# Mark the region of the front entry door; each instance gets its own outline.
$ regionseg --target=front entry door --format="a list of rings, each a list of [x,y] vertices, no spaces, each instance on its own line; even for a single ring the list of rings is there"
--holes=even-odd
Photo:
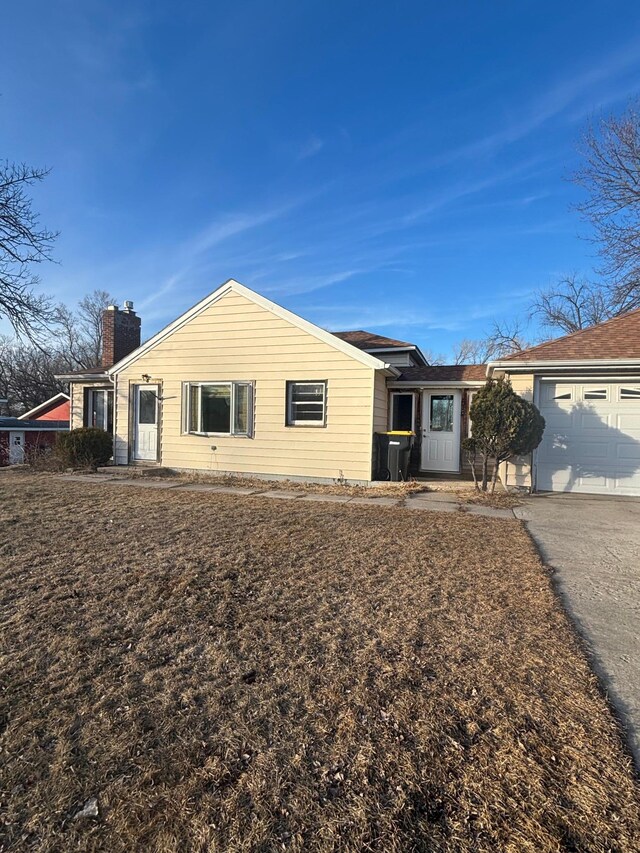
[[[421,463],[421,470],[426,471],[458,473],[460,469],[461,391],[424,391],[423,396]]]
[[[9,465],[20,464],[25,463],[25,435],[24,431],[13,431],[9,433]]]
[[[146,384],[134,386],[134,451],[133,456],[134,460],[156,462],[158,450],[159,400],[159,386],[155,384]]]

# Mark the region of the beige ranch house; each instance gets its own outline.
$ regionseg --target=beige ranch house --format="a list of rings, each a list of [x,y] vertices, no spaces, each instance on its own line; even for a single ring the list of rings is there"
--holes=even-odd
[[[488,376],[506,374],[517,391],[537,404],[547,423],[543,442],[531,458],[513,459],[501,473],[510,485],[543,490],[629,495],[640,495],[640,310],[580,332],[551,341],[488,365],[430,366],[416,345],[362,331],[328,332],[296,315],[231,279],[140,346],[140,320],[129,303],[105,311],[102,366],[62,377],[70,382],[71,427],[96,425],[114,433],[114,465],[156,465],[176,469],[331,482],[336,480],[369,483],[379,474],[374,433],[406,429],[416,434],[409,471],[413,476],[469,476],[461,445],[462,438],[470,433],[469,404]]]

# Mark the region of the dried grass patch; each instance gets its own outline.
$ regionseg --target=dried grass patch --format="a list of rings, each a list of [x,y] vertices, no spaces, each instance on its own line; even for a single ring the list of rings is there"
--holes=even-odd
[[[1,717],[4,722],[1,775],[5,850],[70,851],[378,851],[386,853],[413,851],[634,851],[640,849],[640,804],[630,761],[621,745],[619,732],[529,540],[519,522],[374,507],[294,503],[203,493],[100,488],[43,477],[0,477],[0,566],[3,623]],[[93,795],[99,800],[99,818],[71,819]]]
[[[286,479],[274,480],[246,475],[216,474],[205,471],[188,473],[174,472],[169,469],[163,469],[167,472],[163,476],[169,476],[186,482],[207,483],[221,486],[250,488],[262,490],[279,490],[309,493],[339,495],[347,497],[402,497],[421,492],[431,491],[430,486],[423,482],[412,480],[404,482],[393,482],[381,483],[371,486],[350,484],[345,482],[325,483],[317,483]],[[156,469],[151,468],[127,469],[127,476],[154,477]]]

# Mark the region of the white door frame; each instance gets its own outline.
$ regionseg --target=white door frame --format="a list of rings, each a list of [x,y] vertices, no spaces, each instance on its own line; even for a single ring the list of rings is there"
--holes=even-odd
[[[140,383],[133,385],[132,391],[132,412],[133,416],[132,421],[132,457],[133,461],[158,462],[160,445],[159,437],[160,423],[160,406],[161,400],[160,387],[160,383]],[[141,390],[154,390],[156,397],[155,420],[155,425],[151,424],[148,426],[152,427],[155,426],[155,450],[151,453],[141,449],[140,435],[139,426],[139,398]]]
[[[26,435],[24,430],[13,430],[9,432],[9,446],[8,465],[21,464],[25,463],[25,439]],[[12,455],[13,447],[19,447],[21,451],[19,459]],[[13,443],[17,437],[19,440],[18,444]]]
[[[425,472],[460,473],[461,437],[461,409],[462,391],[458,389],[436,388],[423,389],[422,398],[421,443],[420,470]],[[451,396],[453,400],[453,430],[449,432],[431,431],[430,426],[431,397]]]

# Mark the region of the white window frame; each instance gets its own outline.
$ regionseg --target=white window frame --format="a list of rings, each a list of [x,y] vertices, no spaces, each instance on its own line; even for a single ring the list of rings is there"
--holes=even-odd
[[[594,402],[603,401],[608,402],[610,397],[609,386],[597,385],[582,386],[582,400],[586,402]],[[590,398],[586,396],[588,393],[604,392],[604,396],[592,397]]]
[[[328,385],[327,380],[286,380],[286,394],[285,427],[292,427],[324,428],[327,424],[327,397]],[[292,392],[295,385],[320,385],[323,387],[322,404],[322,418],[319,420],[308,420],[304,419],[300,420],[294,418],[294,404],[292,400]]]
[[[108,388],[87,388],[87,414],[89,416],[85,419],[89,427],[95,427],[108,432],[113,432],[113,426],[115,402],[113,395],[113,390]],[[104,419],[103,424],[93,423],[94,395],[101,394],[105,395],[104,404]],[[112,429],[109,431],[109,399],[111,399]]]
[[[630,402],[640,401],[640,395],[634,395],[626,397],[622,397],[623,391],[640,391],[640,387],[636,384],[628,383],[624,383],[619,386],[618,391],[618,400],[623,403]]]
[[[203,436],[230,436],[242,438],[253,438],[254,416],[254,382],[244,380],[230,381],[208,380],[207,381],[187,382],[182,382],[182,408],[183,412],[182,429],[183,434]],[[202,386],[222,386],[230,388],[230,432],[211,432],[200,429],[196,430],[191,430],[191,388],[198,388],[198,407],[199,411],[198,424],[202,426],[201,390]],[[235,420],[237,388],[241,386],[248,388],[248,400],[247,427],[246,431],[237,431]]]
[[[391,432],[394,428],[393,422],[394,404],[394,397],[399,396],[410,396],[412,399],[411,424],[411,431],[415,433],[416,425],[416,396],[415,392],[409,391],[392,391],[390,394],[390,402],[388,416],[388,428]]]

